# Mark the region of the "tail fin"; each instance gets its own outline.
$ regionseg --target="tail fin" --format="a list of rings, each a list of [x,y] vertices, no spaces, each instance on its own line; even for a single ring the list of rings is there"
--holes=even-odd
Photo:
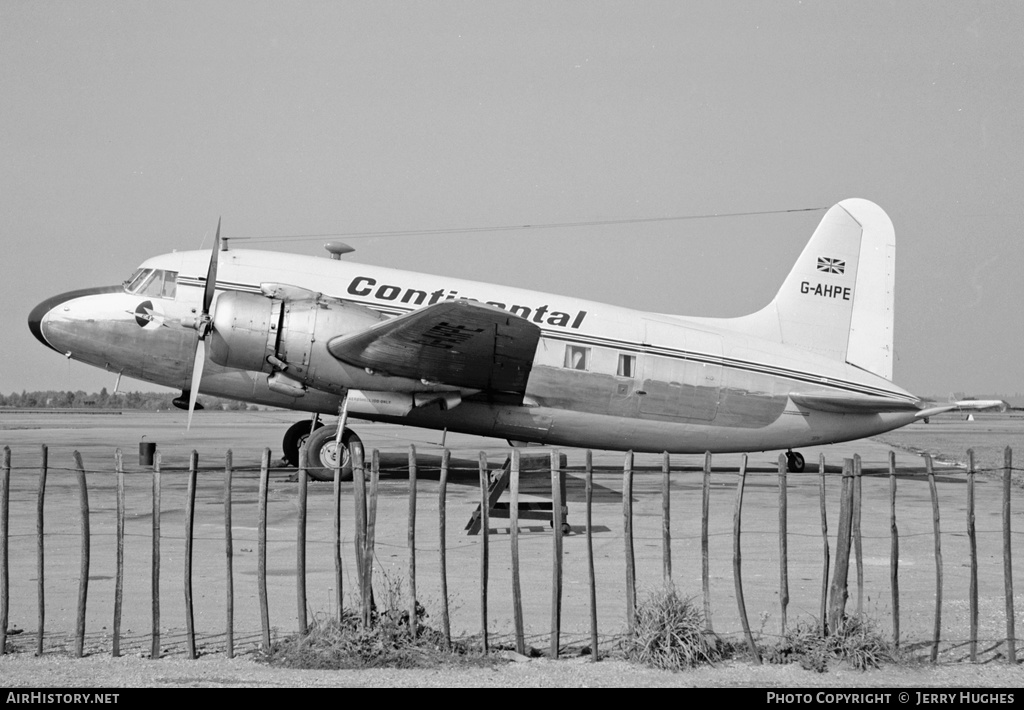
[[[888,379],[892,379],[893,347],[895,237],[892,223],[883,210],[872,202],[861,199],[846,199],[828,210],[773,301],[759,312],[736,320],[736,324],[746,332],[841,360]]]

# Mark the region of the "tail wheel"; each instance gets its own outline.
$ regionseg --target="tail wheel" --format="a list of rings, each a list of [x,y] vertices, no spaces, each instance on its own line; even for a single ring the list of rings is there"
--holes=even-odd
[[[787,468],[789,472],[796,473],[802,473],[805,469],[805,460],[801,453],[795,452],[787,452],[786,456],[787,458]]]
[[[316,429],[305,441],[306,457],[306,472],[311,479],[322,481],[333,481],[335,468],[341,466],[341,480],[351,480],[353,473],[350,448],[353,444],[361,444],[359,437],[351,430],[345,428],[340,448],[336,442],[337,424]]]
[[[282,443],[284,457],[292,467],[297,467],[299,460],[299,450],[304,444],[312,430],[312,423],[310,419],[305,419],[297,422],[290,427],[285,434]],[[318,420],[317,423],[317,430],[325,425]]]

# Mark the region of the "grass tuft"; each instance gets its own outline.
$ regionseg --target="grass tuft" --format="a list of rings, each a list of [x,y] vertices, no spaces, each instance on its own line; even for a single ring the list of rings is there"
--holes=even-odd
[[[828,636],[821,637],[819,624],[815,622],[798,624],[787,636],[782,645],[767,655],[770,661],[778,663],[798,662],[803,668],[823,673],[829,671],[834,664],[843,663],[861,671],[880,667],[884,664],[897,661],[893,647],[876,631],[871,620],[846,617],[839,629],[831,630]]]
[[[707,631],[703,612],[693,604],[691,599],[682,597],[673,586],[652,593],[637,606],[635,632],[624,641],[623,650],[628,660],[661,669],[670,670],[682,670],[704,664],[711,664],[723,658],[723,643],[714,633]]]

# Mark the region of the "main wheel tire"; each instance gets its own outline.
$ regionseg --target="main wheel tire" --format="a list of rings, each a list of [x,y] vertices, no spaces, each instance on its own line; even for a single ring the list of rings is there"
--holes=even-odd
[[[786,454],[787,458],[787,468],[789,472],[800,473],[805,470],[805,460],[801,453],[795,452],[789,452]]]
[[[353,473],[352,463],[350,455],[350,447],[354,444],[361,444],[359,437],[351,430],[345,429],[342,438],[342,444],[340,451],[336,441],[337,425],[320,427],[310,435],[305,441],[306,457],[306,472],[310,478],[320,481],[334,481],[334,470],[339,464],[339,454],[341,469],[341,480],[351,480]]]
[[[282,445],[284,457],[292,467],[297,467],[299,459],[299,450],[305,442],[310,434],[312,427],[311,419],[306,419],[297,422],[290,427],[286,432],[283,438]],[[317,423],[317,430],[325,425],[318,420]]]

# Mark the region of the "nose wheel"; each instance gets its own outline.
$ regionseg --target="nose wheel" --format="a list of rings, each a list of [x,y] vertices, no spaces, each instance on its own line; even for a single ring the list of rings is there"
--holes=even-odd
[[[805,471],[805,458],[798,452],[789,451],[786,453],[787,463],[787,471],[794,473],[799,473]]]

